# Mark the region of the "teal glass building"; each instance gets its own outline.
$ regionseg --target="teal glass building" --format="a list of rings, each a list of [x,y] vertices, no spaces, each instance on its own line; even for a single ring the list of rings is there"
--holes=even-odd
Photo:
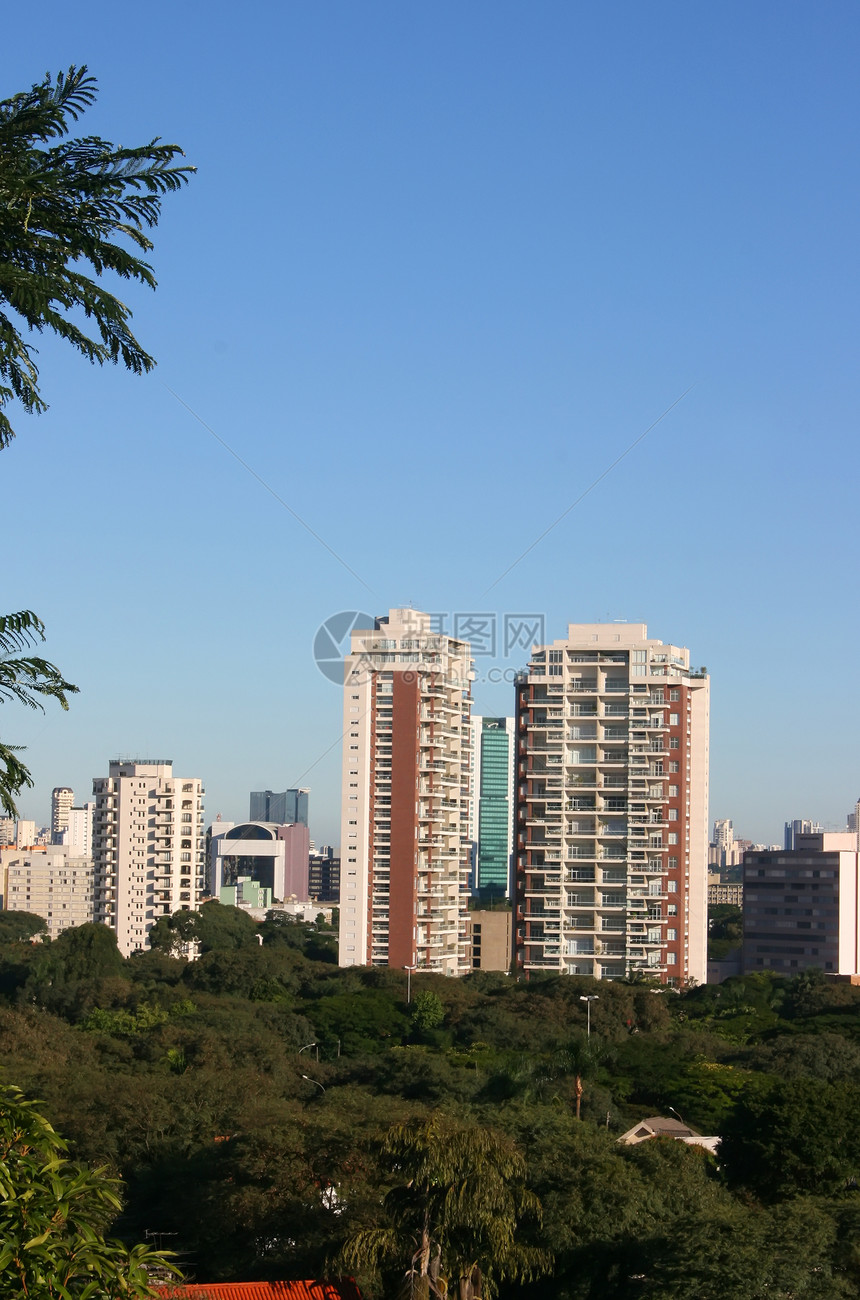
[[[510,889],[510,866],[512,847],[513,816],[512,797],[513,747],[513,718],[476,717],[475,754],[476,764],[475,793],[475,858],[474,891],[484,898],[508,896]]]

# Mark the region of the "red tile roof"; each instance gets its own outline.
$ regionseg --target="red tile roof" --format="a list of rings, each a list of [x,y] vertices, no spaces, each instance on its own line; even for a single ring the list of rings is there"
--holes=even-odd
[[[213,1283],[203,1284],[186,1284],[175,1287],[160,1287],[155,1289],[160,1295],[171,1300],[265,1300],[361,1300],[360,1292],[353,1281],[346,1279],[339,1282],[295,1281]]]

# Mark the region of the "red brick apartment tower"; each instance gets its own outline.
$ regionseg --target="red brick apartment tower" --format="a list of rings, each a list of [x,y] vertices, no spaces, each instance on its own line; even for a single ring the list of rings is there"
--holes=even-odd
[[[345,664],[340,926],[340,965],[405,966],[459,976],[469,969],[466,926],[470,868],[469,789],[472,730],[470,724],[472,662],[468,643],[432,631],[430,615],[409,609],[395,610],[376,620],[374,629],[353,632]]]
[[[603,978],[620,978],[642,972],[673,986],[706,980],[709,680],[704,671],[691,670],[688,650],[648,639],[645,624],[570,624],[567,638],[534,650],[529,666],[515,684],[518,755],[515,861],[515,961],[520,972],[557,970]]]

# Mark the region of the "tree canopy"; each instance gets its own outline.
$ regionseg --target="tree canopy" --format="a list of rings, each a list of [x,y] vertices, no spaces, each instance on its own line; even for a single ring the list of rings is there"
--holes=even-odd
[[[104,1169],[92,1170],[65,1158],[66,1144],[28,1098],[12,1085],[0,1085],[0,1295],[54,1300],[115,1300],[156,1295],[148,1280],[153,1270],[172,1272],[165,1258],[142,1244],[129,1250],[117,1240],[105,1239],[104,1232],[121,1208],[117,1181],[108,1177]]]
[[[159,221],[162,195],[180,189],[195,168],[178,162],[182,149],[157,137],[138,147],[117,146],[97,136],[69,137],[70,128],[96,100],[96,82],[85,65],[68,69],[0,102],[0,448],[15,435],[4,406],[17,399],[28,413],[40,413],[47,408],[40,391],[35,349],[22,335],[21,326],[32,332],[53,331],[94,363],[119,362],[138,375],[153,368],[154,360],[139,344],[130,329],[131,310],[98,281],[107,272],[155,288],[153,268],[141,257],[154,246],[147,232]],[[94,323],[95,331],[82,328],[81,316]]]

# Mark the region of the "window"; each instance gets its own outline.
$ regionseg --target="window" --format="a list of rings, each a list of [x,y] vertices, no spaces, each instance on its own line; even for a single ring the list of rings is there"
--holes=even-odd
[[[559,663],[563,662],[563,652],[559,650],[550,650],[548,656],[548,663]]]
[[[667,931],[667,941],[671,942],[676,941],[677,937],[677,931],[673,928],[668,928]]]
[[[679,725],[679,715],[676,713],[670,713],[669,718],[669,726],[675,726]]]
[[[668,880],[668,893],[677,893],[677,882],[673,880]]]
[[[670,761],[669,768],[670,773],[679,773],[679,762],[672,760],[674,761]]]
[[[676,832],[670,832],[668,838],[668,843],[671,845],[678,845],[678,836]]]
[[[669,916],[677,916],[677,904],[668,904],[667,912]]]
[[[680,701],[680,689],[676,688],[671,688],[669,694],[669,698],[671,702]]]
[[[678,797],[678,785],[669,785],[668,790],[668,798]]]
[[[670,807],[668,816],[670,821],[678,821],[678,809],[674,807]]]
[[[678,737],[670,737],[669,748],[673,750],[676,750],[680,748],[680,741]]]
[[[669,951],[667,954],[667,964],[676,964],[677,958],[674,952]]]

